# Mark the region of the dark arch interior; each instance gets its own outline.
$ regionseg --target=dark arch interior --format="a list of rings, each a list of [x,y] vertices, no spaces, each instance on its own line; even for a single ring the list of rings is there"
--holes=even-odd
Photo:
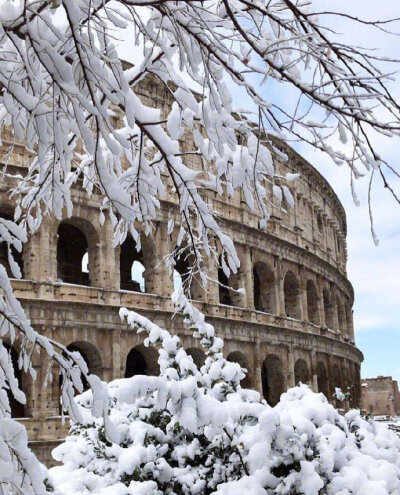
[[[204,352],[202,349],[194,348],[190,348],[186,350],[186,353],[191,356],[198,369],[200,369],[204,364],[206,357]]]
[[[129,378],[133,376],[140,375],[147,375],[147,363],[144,357],[140,351],[134,348],[128,353],[126,363],[125,378]]]
[[[233,306],[233,302],[231,296],[229,288],[229,282],[228,278],[224,272],[222,267],[220,266],[218,269],[219,294],[219,300],[220,304],[228,305],[229,306]]]
[[[280,359],[276,356],[268,356],[265,360],[262,367],[262,384],[263,396],[270,406],[275,406],[279,402],[281,394],[285,392],[285,383],[282,364]]]
[[[318,391],[322,393],[328,398],[329,394],[328,385],[328,379],[326,369],[323,363],[318,361],[317,368],[318,390]]]
[[[58,229],[57,256],[57,275],[58,279],[66,283],[85,285],[90,285],[89,271],[84,271],[83,260],[86,253],[88,253],[88,243],[85,235],[76,227],[67,223],[61,223]]]
[[[333,321],[333,310],[332,306],[331,299],[327,290],[325,289],[324,288],[323,295],[324,308],[325,318],[325,322],[326,326],[330,329],[333,329],[334,326]]]
[[[295,383],[297,386],[300,382],[304,384],[309,384],[310,382],[310,378],[309,371],[307,365],[304,360],[300,359],[298,359],[295,364]]]
[[[191,296],[190,277],[190,264],[188,259],[188,255],[184,253],[181,253],[180,256],[175,257],[174,262],[175,260],[174,271],[174,290],[178,289],[178,285],[182,285],[185,296],[191,299],[192,295]],[[176,278],[180,278],[180,281],[177,282]]]
[[[26,416],[25,411],[25,406],[18,401],[14,396],[10,390],[7,390],[7,394],[10,406],[11,414],[11,418],[21,418]],[[17,379],[19,387],[22,391],[22,371],[18,365],[18,354],[16,350],[7,344],[3,344],[9,353],[11,358],[12,364],[14,371],[15,378]]]
[[[297,280],[295,276],[292,272],[288,272],[285,277],[284,282],[284,290],[285,308],[286,316],[289,317],[298,319],[300,318],[299,295],[299,285]]]
[[[256,310],[271,313],[276,313],[274,290],[274,276],[272,271],[265,263],[256,263],[253,268],[253,278],[254,300],[254,306]]]
[[[123,290],[127,290],[137,292],[146,292],[146,286],[144,276],[144,272],[143,253],[141,249],[138,253],[136,248],[136,244],[134,240],[131,236],[128,236],[121,246],[120,253],[120,288]]]
[[[67,345],[67,349],[72,352],[76,351],[80,353],[86,364],[90,374],[91,370],[90,367],[90,362],[87,354],[80,346],[73,344]],[[81,376],[84,391],[88,389],[89,385],[85,377]]]
[[[341,373],[338,365],[335,364],[333,367],[333,387],[336,388],[342,388],[342,384]]]
[[[249,369],[246,358],[242,353],[238,351],[235,351],[230,353],[227,357],[228,361],[237,363],[243,368],[247,370],[246,375],[241,381],[241,386],[244,388],[251,388],[251,379]]]

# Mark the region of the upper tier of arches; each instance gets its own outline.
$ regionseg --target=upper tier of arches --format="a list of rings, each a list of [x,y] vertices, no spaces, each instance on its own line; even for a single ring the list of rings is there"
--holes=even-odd
[[[118,290],[169,296],[175,288],[183,286],[188,297],[196,300],[229,306],[241,307],[266,313],[309,322],[313,325],[335,331],[353,342],[352,309],[352,296],[341,283],[341,277],[334,281],[316,272],[300,258],[297,263],[254,248],[237,245],[241,268],[237,273],[228,277],[221,268],[210,267],[212,279],[220,282],[204,290],[195,278],[189,279],[190,257],[182,255],[175,262],[175,266],[168,272],[163,263],[163,258],[174,246],[173,236],[168,236],[160,223],[159,233],[154,237],[141,236],[140,247],[129,234],[117,249],[110,247],[108,254],[104,252],[106,244],[102,228],[96,228],[90,219],[76,216],[59,222],[54,221],[46,227],[51,231],[44,235],[49,244],[47,250],[30,245],[40,238],[40,233],[28,242],[18,260],[23,276],[34,279],[32,255],[40,266],[50,267],[46,277],[54,282],[105,288],[109,285]],[[114,270],[106,256],[113,258]],[[0,210],[0,217],[8,218],[6,214]],[[0,261],[7,266],[7,260],[2,257]],[[25,260],[31,269],[25,268]],[[37,274],[39,281],[44,277]]]

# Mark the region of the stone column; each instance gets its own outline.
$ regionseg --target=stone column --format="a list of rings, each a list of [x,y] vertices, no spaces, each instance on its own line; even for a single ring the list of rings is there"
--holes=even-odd
[[[254,309],[254,288],[253,273],[252,252],[252,248],[248,246],[243,246],[242,267],[241,265],[243,287],[246,293],[245,300],[245,307],[249,309]]]
[[[295,360],[294,351],[290,348],[288,348],[288,356],[287,383],[287,387],[290,388],[294,387],[296,385],[295,380],[295,369],[294,371],[295,364]]]
[[[205,302],[212,304],[219,304],[219,297],[218,274],[218,267],[213,259],[209,258],[205,260],[205,267],[206,265],[208,279],[205,294]]]
[[[315,351],[311,351],[311,371],[312,379],[311,384],[312,390],[316,393],[318,393],[318,382],[317,363],[317,359]]]
[[[117,327],[113,329],[112,342],[112,374],[114,379],[121,378],[123,377],[123,366],[121,352],[121,327]]]
[[[349,313],[350,314],[346,315],[347,325],[347,333],[350,339],[354,341],[354,329],[353,314],[353,310],[350,308],[348,309]]]
[[[318,277],[317,281],[317,285],[318,303],[318,307],[320,326],[322,327],[326,326],[326,320],[324,308],[323,294],[323,290],[321,282],[321,281]]]
[[[254,344],[253,349],[253,360],[254,364],[253,375],[253,385],[254,389],[258,391],[263,398],[262,383],[262,376],[261,378],[263,361],[261,353],[260,342],[258,338],[257,338]]]
[[[279,316],[286,317],[285,307],[284,288],[284,281],[282,275],[282,264],[281,259],[277,258],[276,263],[276,268],[277,292],[278,292],[276,300],[277,302],[277,313]]]
[[[24,247],[24,252],[23,256],[24,262],[24,278],[31,280],[43,282],[53,282],[57,281],[57,233],[58,221],[45,217],[39,229],[34,235],[30,237],[27,243]]]
[[[305,321],[309,320],[307,302],[306,280],[306,276],[305,271],[302,266],[299,271],[299,280],[300,280],[299,284],[300,296],[299,294],[300,304],[300,319],[304,321]]]
[[[277,255],[274,259],[274,266],[272,267],[274,274],[274,290],[275,292],[274,297],[276,309],[276,314],[281,316],[285,316],[285,312],[284,299],[282,301],[283,291],[283,281],[281,284],[281,264],[280,260]]]
[[[119,261],[120,247],[114,248],[113,245],[114,230],[110,218],[107,216],[103,225],[99,232],[100,242],[100,263],[99,263],[101,274],[101,282],[105,288],[113,290],[120,290],[120,265]]]
[[[343,335],[342,331],[344,330],[340,328],[339,323],[338,313],[338,309],[335,292],[330,287],[331,302],[332,306],[333,320],[333,325],[335,330],[340,332],[341,335]]]
[[[153,274],[154,286],[150,292],[166,297],[170,297],[174,289],[173,284],[173,275],[169,273],[168,267],[165,262],[166,257],[170,254],[173,248],[170,241],[167,229],[167,224],[163,222],[158,222],[154,237],[154,253],[151,254],[154,258],[154,270]]]

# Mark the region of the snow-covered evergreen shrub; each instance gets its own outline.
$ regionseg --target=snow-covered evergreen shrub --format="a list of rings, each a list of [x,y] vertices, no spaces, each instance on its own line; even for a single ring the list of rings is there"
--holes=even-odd
[[[205,322],[203,315],[182,298],[180,308],[208,355],[205,363],[199,371],[191,358],[186,354],[179,339],[135,313],[122,310],[121,314],[136,329],[147,332],[146,345],[160,345],[159,358],[160,376],[137,376],[113,381],[108,386],[110,401],[110,419],[118,431],[119,442],[112,442],[107,439],[102,419],[92,417],[92,392],[87,390],[78,400],[84,422],[72,426],[70,435],[64,443],[55,449],[53,455],[63,465],[50,469],[49,480],[58,495],[86,494],[113,495],[209,494],[214,493],[230,495],[295,494],[375,495],[400,494],[400,439],[383,425],[363,420],[357,411],[352,411],[343,416],[320,394],[313,393],[305,384],[289,390],[274,408],[261,401],[258,392],[242,389],[239,384],[244,372],[238,364],[226,361],[222,356],[222,340],[215,337],[213,327]]]

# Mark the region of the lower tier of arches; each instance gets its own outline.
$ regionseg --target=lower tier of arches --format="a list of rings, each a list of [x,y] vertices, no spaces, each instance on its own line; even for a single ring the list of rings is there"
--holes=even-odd
[[[234,320],[210,315],[208,321],[214,325],[218,336],[225,340],[224,353],[228,360],[237,362],[249,371],[241,386],[258,390],[270,405],[275,405],[282,393],[300,382],[308,384],[314,391],[321,392],[335,405],[343,408],[358,407],[360,402],[360,365],[363,354],[354,346],[330,337],[297,331],[284,326],[274,327],[238,319]],[[138,334],[119,319],[117,306],[61,301],[36,300],[22,299],[22,303],[31,319],[33,325],[39,332],[56,340],[73,350],[79,350],[86,362],[90,371],[106,381],[141,374],[155,375],[158,371],[158,352],[154,349],[143,346],[143,336]],[[23,412],[32,446],[40,445],[39,456],[48,463],[46,441],[53,443],[63,438],[67,428],[62,426],[60,417],[58,369],[53,368],[53,380],[46,388],[42,385],[48,371],[48,361],[39,355],[36,362],[37,380],[22,376],[22,386],[27,396],[27,402]],[[180,336],[184,347],[198,366],[204,362],[205,356],[198,342],[179,317],[171,320],[172,312],[134,308],[157,324]],[[345,402],[338,403],[334,395],[336,387],[349,394]]]

